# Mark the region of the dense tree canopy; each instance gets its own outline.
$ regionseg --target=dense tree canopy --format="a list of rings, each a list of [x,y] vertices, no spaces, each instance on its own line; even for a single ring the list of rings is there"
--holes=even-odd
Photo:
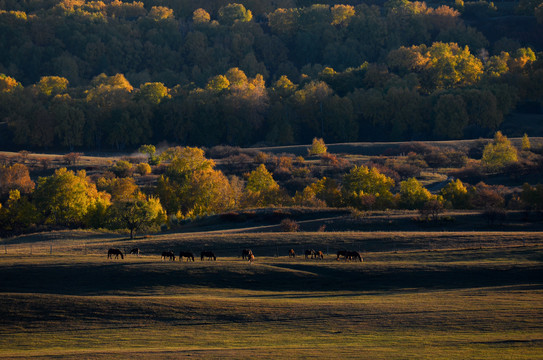
[[[389,1],[381,6],[357,2],[317,4],[289,0],[233,3],[183,1],[147,2],[96,2],[62,0],[44,3],[12,1],[0,4],[0,122],[7,122],[11,147],[45,149],[137,149],[140,145],[165,141],[194,146],[209,146],[218,144],[249,145],[265,141],[271,144],[307,143],[317,136],[328,143],[361,140],[397,140],[417,138],[460,138],[464,136],[486,136],[497,131],[503,119],[521,101],[541,102],[543,71],[541,51],[542,27],[534,22],[523,22],[523,31],[507,28],[488,31],[486,25],[496,11],[489,6],[427,4],[423,2]],[[521,1],[519,10],[531,16],[541,13],[540,2]]]

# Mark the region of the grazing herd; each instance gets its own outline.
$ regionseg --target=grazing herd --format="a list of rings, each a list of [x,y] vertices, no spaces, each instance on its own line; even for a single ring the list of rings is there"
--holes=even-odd
[[[336,259],[338,262],[341,258],[345,261],[356,261],[363,262],[363,259],[360,253],[356,251],[342,250],[338,250]],[[322,260],[324,259],[324,255],[323,251],[317,251],[313,249],[308,249],[304,251],[305,259],[311,259]],[[108,259],[113,258],[117,259],[120,256],[123,260],[124,258],[123,252],[119,249],[115,248],[109,248],[107,256]],[[242,249],[241,258],[250,262],[250,263],[254,262],[255,257],[251,249]],[[192,252],[184,251],[179,252],[179,261],[183,261],[183,259],[194,262],[195,257]],[[201,262],[203,259],[216,261],[216,255],[211,251],[202,251],[200,255]],[[174,251],[164,251],[161,256],[161,260],[166,260],[175,261],[176,257]],[[139,248],[134,248],[129,251],[130,254],[139,256],[141,252]],[[294,249],[290,249],[288,252],[288,258],[297,258]]]

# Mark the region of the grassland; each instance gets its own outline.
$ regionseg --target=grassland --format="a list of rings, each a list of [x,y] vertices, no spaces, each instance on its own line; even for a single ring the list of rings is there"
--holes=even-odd
[[[0,359],[40,358],[89,359],[259,358],[472,359],[543,359],[543,233],[518,233],[493,232],[311,233],[242,233],[213,231],[205,233],[166,234],[132,240],[110,234],[86,232],[59,232],[6,240],[0,243]],[[331,253],[323,261],[300,258],[288,259],[285,250],[292,247],[298,251],[309,246],[332,252],[342,247],[363,250],[364,263],[337,261]],[[177,252],[181,249],[215,249],[218,261],[174,262],[160,260],[160,251],[171,248]],[[110,245],[126,249],[136,245],[144,251],[142,257],[126,256],[124,260],[106,260],[105,252]],[[251,246],[258,257],[252,265],[238,258],[240,248]]]

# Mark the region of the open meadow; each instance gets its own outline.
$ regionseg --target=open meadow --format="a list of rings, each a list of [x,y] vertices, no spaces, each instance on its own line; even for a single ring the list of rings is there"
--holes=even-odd
[[[106,233],[60,231],[5,240],[0,243],[0,357],[4,359],[50,358],[63,359],[93,359],[254,358],[481,359],[543,359],[543,233],[442,232],[410,233],[253,233],[217,232],[156,235],[133,240]],[[192,250],[197,257],[195,262],[162,260],[160,253],[169,250]],[[365,262],[336,260],[335,251],[347,248],[361,251]],[[106,259],[108,247],[117,247],[125,251],[139,246],[142,255],[125,255],[124,259]],[[328,252],[323,260],[307,259],[299,253],[306,247]],[[252,247],[257,259],[251,264],[241,258],[241,248]],[[217,261],[199,261],[199,250],[215,250]],[[287,257],[289,247],[299,254],[295,259]]]

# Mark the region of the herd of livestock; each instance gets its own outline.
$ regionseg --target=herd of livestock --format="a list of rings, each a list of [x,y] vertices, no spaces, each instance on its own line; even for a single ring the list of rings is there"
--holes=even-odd
[[[361,262],[364,260],[358,251],[340,250],[337,253],[336,261],[342,259],[346,261],[357,261]],[[322,260],[325,256],[322,251],[318,251],[311,249],[309,249],[304,251],[305,259],[313,259]],[[113,258],[117,259],[119,256],[124,260],[124,254],[120,249],[114,248],[109,248],[107,257],[108,259]],[[251,249],[242,249],[241,258],[250,262],[251,263],[256,259]],[[179,261],[187,260],[185,261],[194,261],[195,257],[193,253],[189,251],[181,251],[179,254]],[[202,251],[200,254],[200,260],[215,260],[217,259],[213,251]],[[170,250],[162,252],[161,259],[175,261],[176,257],[174,252]],[[139,248],[134,248],[129,251],[129,254],[138,256],[142,253]],[[294,249],[290,249],[288,252],[288,258],[297,258]]]

